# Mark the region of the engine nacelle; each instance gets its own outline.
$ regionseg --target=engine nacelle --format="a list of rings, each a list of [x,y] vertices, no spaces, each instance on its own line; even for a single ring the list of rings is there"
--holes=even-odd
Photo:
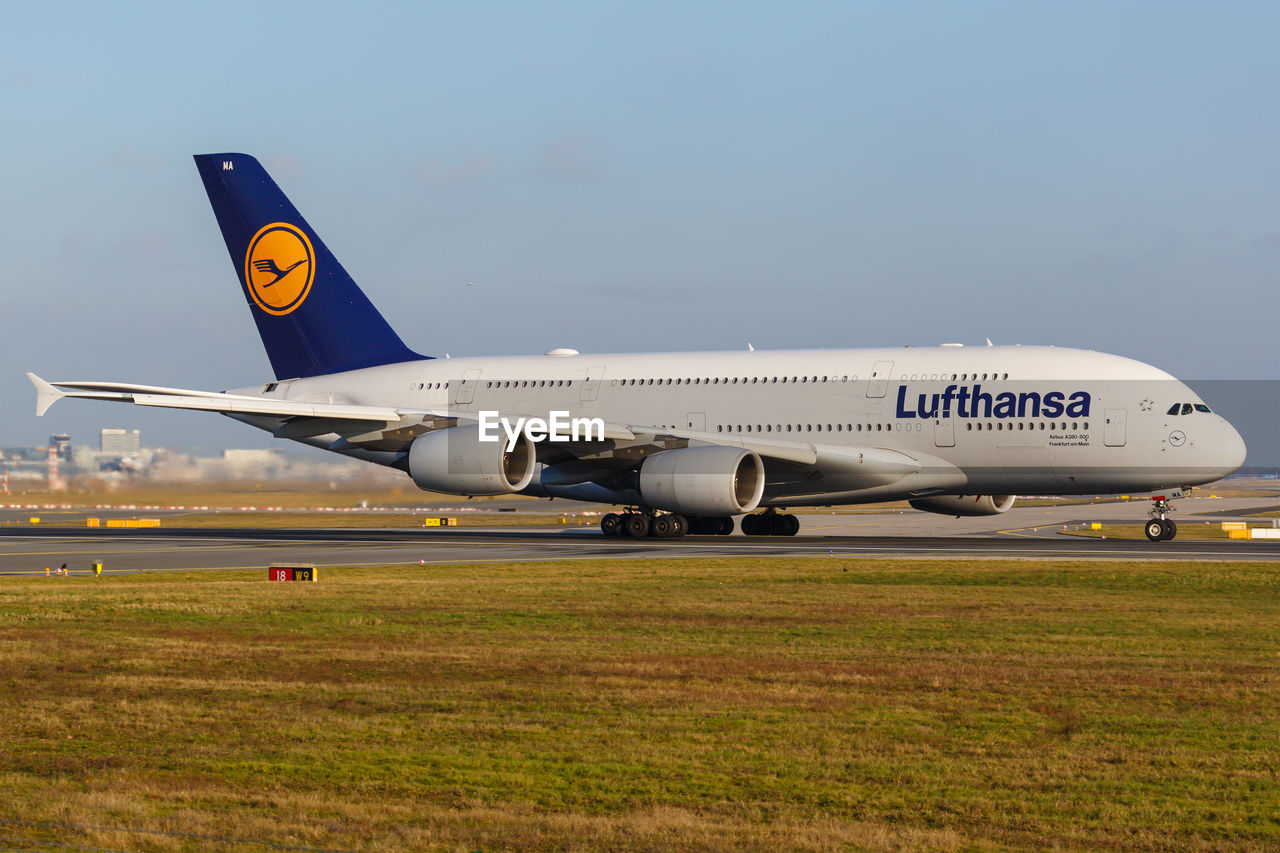
[[[983,516],[1000,514],[1008,511],[1014,504],[1016,496],[1011,495],[989,496],[966,496],[941,496],[910,500],[909,504],[915,509],[933,513],[957,516]]]
[[[654,508],[701,516],[726,516],[750,512],[757,507],[762,497],[765,481],[764,465],[756,452],[740,448],[704,446],[664,451],[646,459],[639,471],[639,490],[646,504]]]
[[[522,432],[512,450],[508,451],[506,437],[502,436],[499,441],[480,441],[479,424],[447,428],[424,434],[413,440],[408,453],[408,471],[415,485],[424,490],[466,496],[500,495],[517,492],[529,485],[535,471],[536,451],[534,443]]]

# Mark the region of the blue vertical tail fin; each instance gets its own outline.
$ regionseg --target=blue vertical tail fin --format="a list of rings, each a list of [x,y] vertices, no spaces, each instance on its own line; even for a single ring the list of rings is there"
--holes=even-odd
[[[312,376],[424,358],[409,350],[256,159],[243,153],[198,155],[194,158],[277,379]]]

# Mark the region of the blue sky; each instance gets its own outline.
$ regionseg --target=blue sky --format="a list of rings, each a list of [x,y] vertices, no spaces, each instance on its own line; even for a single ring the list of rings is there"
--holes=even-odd
[[[99,426],[141,426],[147,443],[184,447],[268,446],[269,438],[220,418],[68,401],[36,420],[25,369],[53,378],[119,379],[217,389],[261,382],[271,374],[189,155],[238,150],[257,155],[413,349],[432,354],[536,353],[561,345],[588,351],[864,346],[993,341],[1087,347],[1137,357],[1186,377],[1275,378],[1276,283],[1280,262],[1279,6],[1269,3],[749,3],[591,4],[22,4],[8,8],[0,43],[0,100],[5,108],[0,216],[3,281],[0,445],[35,444],[61,429],[88,443]]]

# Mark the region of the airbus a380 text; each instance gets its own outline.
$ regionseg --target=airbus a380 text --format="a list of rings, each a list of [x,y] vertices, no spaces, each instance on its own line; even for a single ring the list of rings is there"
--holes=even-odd
[[[918,509],[948,515],[998,514],[1011,508],[1015,494],[1157,493],[1146,535],[1153,540],[1173,538],[1167,497],[1231,473],[1243,463],[1246,448],[1236,430],[1175,377],[1148,364],[1098,352],[1048,347],[1005,346],[586,355],[560,348],[543,356],[434,359],[409,350],[255,159],[245,154],[197,155],[196,162],[276,378],[253,388],[212,392],[102,381],[45,381],[33,374],[39,415],[62,396],[217,412],[288,439],[405,471],[420,489],[466,496],[514,494],[565,498],[628,507],[603,516],[606,535],[667,536],[731,533],[738,515],[745,534],[792,535],[800,525],[785,508],[905,500]]]

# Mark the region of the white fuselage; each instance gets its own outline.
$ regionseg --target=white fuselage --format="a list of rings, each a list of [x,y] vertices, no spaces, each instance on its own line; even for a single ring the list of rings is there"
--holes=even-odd
[[[496,411],[511,416],[544,416],[553,410],[723,443],[810,447],[819,453],[812,465],[769,465],[764,505],[855,503],[934,494],[1068,494],[1155,490],[1210,482],[1235,470],[1244,461],[1244,442],[1227,420],[1209,411],[1186,385],[1167,373],[1135,360],[1090,351],[1022,346],[974,347],[946,346],[914,348],[544,356],[432,359],[275,383],[243,391],[281,399],[467,412]],[[907,457],[922,467],[918,473],[881,487],[850,471],[849,459],[882,451]],[[590,488],[547,486],[536,480],[526,493],[600,500],[616,497]],[[355,450],[351,455],[393,465],[391,455]],[[306,442],[328,447],[329,436]]]

